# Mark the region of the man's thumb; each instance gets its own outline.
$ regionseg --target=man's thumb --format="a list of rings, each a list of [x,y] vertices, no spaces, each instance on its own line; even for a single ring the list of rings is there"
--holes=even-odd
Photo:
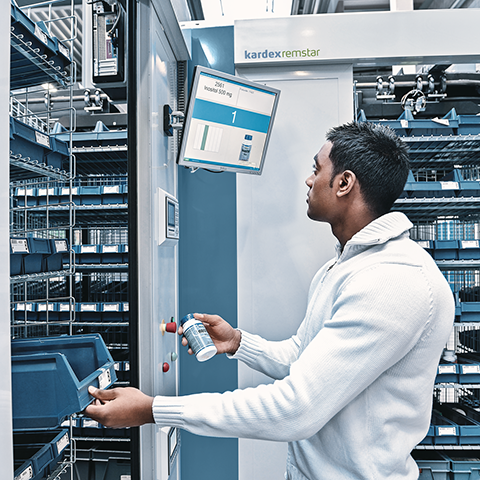
[[[95,398],[100,400],[103,401],[113,400],[116,396],[114,392],[114,389],[110,390],[104,390],[96,388],[93,386],[89,386],[88,389],[89,394]]]

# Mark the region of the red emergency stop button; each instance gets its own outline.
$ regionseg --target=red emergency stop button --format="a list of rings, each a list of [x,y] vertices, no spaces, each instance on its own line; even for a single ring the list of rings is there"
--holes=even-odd
[[[170,365],[166,362],[163,363],[163,368],[162,368],[164,373],[168,372],[170,368]]]
[[[167,323],[165,328],[167,332],[172,333],[176,333],[177,329],[177,325],[176,322],[169,322]]]

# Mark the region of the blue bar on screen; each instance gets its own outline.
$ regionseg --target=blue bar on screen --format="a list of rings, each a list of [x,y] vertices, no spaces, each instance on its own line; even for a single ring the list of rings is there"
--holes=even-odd
[[[267,133],[271,117],[267,115],[240,109],[235,107],[220,104],[199,99],[196,99],[194,108],[192,118],[244,129],[263,133]]]

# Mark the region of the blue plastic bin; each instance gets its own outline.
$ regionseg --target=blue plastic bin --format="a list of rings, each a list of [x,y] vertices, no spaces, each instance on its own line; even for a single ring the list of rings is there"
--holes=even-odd
[[[102,204],[121,204],[126,203],[126,194],[123,193],[123,189],[121,185],[115,185],[111,186],[102,186]]]
[[[24,274],[23,260],[25,256],[29,254],[28,242],[26,238],[10,238],[10,274],[15,275]]]
[[[116,381],[113,359],[99,333],[90,335],[50,337],[12,340],[12,376],[13,422],[14,430],[49,429],[58,427],[66,416],[82,411],[93,399],[88,393],[88,387],[92,385],[98,388],[106,388]]]
[[[466,259],[480,259],[480,245],[478,240],[460,240],[459,243],[459,260]]]
[[[70,444],[69,433],[67,429],[51,431],[34,431],[22,433],[15,433],[13,437],[14,451],[15,478],[26,478],[35,480],[44,478],[53,472],[63,457],[66,447]]]
[[[450,471],[450,460],[440,453],[434,450],[413,450],[412,455],[419,468],[419,475],[418,480],[448,480]]]
[[[28,245],[30,254],[24,257],[24,273],[38,273],[46,271],[46,258],[51,254],[50,247],[50,243],[48,239],[31,237],[28,237],[27,240]]]
[[[101,191],[102,187],[98,186],[84,186],[79,188],[79,193],[82,206],[83,205],[101,205]]]
[[[433,257],[437,260],[458,260],[458,251],[459,245],[458,240],[436,240],[434,243],[434,248]]]
[[[102,255],[102,263],[107,264],[113,264],[122,263],[123,261],[122,249],[122,245],[101,245],[100,247]]]
[[[445,457],[450,460],[451,476],[452,480],[480,480],[480,450],[465,450],[463,451],[449,451],[444,453]]]
[[[427,433],[425,437],[420,443],[422,445],[432,445],[434,444],[435,432],[435,427],[432,425],[430,425]]]
[[[458,426],[459,436],[458,440],[460,445],[476,445],[480,444],[480,423],[473,418],[462,413],[448,404],[436,405],[435,409],[441,412],[449,420]]]
[[[79,245],[75,247],[77,263],[84,264],[101,264],[101,257],[99,253],[99,245]]]
[[[476,322],[480,321],[480,302],[461,302],[461,322]]]
[[[63,262],[69,250],[68,245],[68,239],[49,239],[51,255],[46,258],[46,267],[47,271],[55,271],[63,269]]]
[[[459,445],[459,434],[460,436],[459,426],[444,416],[433,410],[431,424],[435,427],[435,432],[434,445]]]
[[[452,363],[446,363],[444,364],[440,364],[437,368],[437,375],[434,383],[459,383],[459,365]]]

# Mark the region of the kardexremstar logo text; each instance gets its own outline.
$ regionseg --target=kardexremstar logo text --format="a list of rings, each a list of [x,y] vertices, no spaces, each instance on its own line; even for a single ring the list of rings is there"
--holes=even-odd
[[[319,57],[320,49],[308,49],[297,50],[293,50],[273,51],[266,49],[263,51],[249,51],[245,50],[245,59],[258,59],[293,58]]]

